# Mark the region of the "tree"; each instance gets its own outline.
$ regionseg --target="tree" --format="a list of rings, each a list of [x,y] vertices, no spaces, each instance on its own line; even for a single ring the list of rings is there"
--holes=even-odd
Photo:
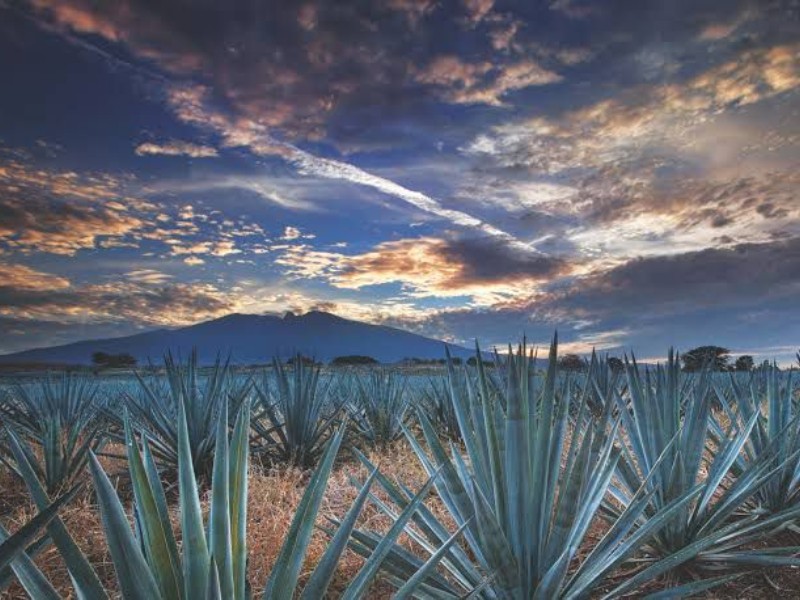
[[[379,364],[379,361],[372,357],[363,355],[346,355],[335,357],[331,362],[331,366],[352,366],[375,365]]]
[[[695,348],[682,355],[683,369],[688,372],[696,372],[702,370],[707,364],[712,371],[723,371],[728,368],[728,364],[730,351],[723,347],[709,345]]]
[[[467,359],[467,365],[473,367],[478,366],[478,361],[476,357],[472,356]],[[494,367],[494,361],[481,360],[482,365],[486,367]]]
[[[131,355],[127,353],[112,354],[99,351],[92,354],[92,362],[96,367],[103,368],[134,368],[137,364],[137,360]]]
[[[624,362],[620,358],[616,357],[608,357],[608,365],[612,372],[616,373],[620,373],[624,371]]]
[[[578,354],[565,354],[558,359],[558,365],[562,370],[571,371],[580,371],[584,369],[585,365],[583,360]]]
[[[314,366],[318,363],[312,358],[298,354],[291,357],[286,360],[286,366],[293,366],[299,363],[301,363],[306,366]]]
[[[734,371],[743,371],[748,372],[753,370],[754,366],[754,360],[752,356],[748,355],[742,355],[737,358],[734,365]]]

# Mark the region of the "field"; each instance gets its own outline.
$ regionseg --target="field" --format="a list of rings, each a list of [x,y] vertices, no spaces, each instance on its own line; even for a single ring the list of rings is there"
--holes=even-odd
[[[738,597],[745,598],[796,597],[800,582],[800,389],[789,372],[765,366],[747,373],[684,372],[672,353],[659,367],[614,363],[595,356],[579,369],[559,370],[555,342],[547,360],[532,361],[526,348],[491,363],[413,369],[394,367],[324,368],[300,362],[237,370],[221,363],[211,367],[166,360],[162,368],[147,372],[26,374],[2,379],[0,453],[0,572],[1,597],[245,598],[338,597],[499,598]]]

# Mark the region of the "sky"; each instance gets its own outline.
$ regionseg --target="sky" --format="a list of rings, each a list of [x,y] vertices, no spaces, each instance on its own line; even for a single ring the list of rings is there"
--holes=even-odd
[[[349,318],[399,327],[456,343],[506,344],[522,337],[545,344],[557,328],[564,351],[634,352],[640,358],[663,357],[669,349],[717,343],[737,353],[789,362],[800,345],[800,6],[798,0],[583,0],[183,1],[0,0],[0,352],[182,326],[236,312],[265,314],[325,310]]]

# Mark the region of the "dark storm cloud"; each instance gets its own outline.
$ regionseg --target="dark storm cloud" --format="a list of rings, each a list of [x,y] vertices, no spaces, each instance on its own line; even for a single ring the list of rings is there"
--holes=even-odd
[[[750,353],[761,347],[765,356],[787,356],[787,340],[800,336],[800,313],[796,310],[800,297],[800,237],[766,244],[746,244],[727,249],[714,249],[674,256],[635,260],[606,272],[577,280],[569,287],[486,308],[444,310],[418,319],[406,319],[406,326],[464,342],[476,338],[487,344],[503,343],[525,334],[535,342],[545,343],[556,329],[567,348],[586,353],[593,347],[622,350],[634,349],[643,357],[662,357],[670,344],[685,348],[706,343],[718,343]]]
[[[710,249],[673,256],[664,256],[634,260],[611,270],[576,282],[571,290],[552,301],[552,308],[565,311],[575,309],[597,316],[634,311],[660,314],[676,312],[692,307],[728,305],[737,306],[769,299],[790,296],[800,300],[800,236],[788,240],[761,244],[742,244],[730,248]]]
[[[501,241],[490,238],[459,238],[447,242],[441,250],[441,255],[448,261],[460,263],[463,267],[460,279],[465,283],[474,283],[507,281],[516,278],[550,279],[568,272],[569,266],[564,259],[509,246]]]

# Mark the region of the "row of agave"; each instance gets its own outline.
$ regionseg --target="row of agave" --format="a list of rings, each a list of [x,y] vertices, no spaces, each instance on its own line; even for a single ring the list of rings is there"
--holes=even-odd
[[[523,345],[492,371],[478,361],[475,368],[459,369],[450,361],[446,377],[428,389],[428,402],[413,402],[402,377],[382,370],[337,382],[300,363],[289,372],[276,361],[272,378],[236,384],[220,363],[200,385],[196,364],[167,366],[168,381],[144,383],[147,398],[128,398],[121,426],[135,499],[135,528],[132,532],[118,498],[95,457],[95,441],[84,446],[123,598],[247,598],[245,521],[248,455],[254,449],[301,465],[320,461],[289,531],[285,545],[263,592],[265,598],[292,597],[333,460],[346,430],[335,426],[340,413],[350,414],[352,429],[377,445],[405,435],[431,479],[416,495],[379,472],[363,453],[354,452],[370,473],[349,513],[330,530],[331,544],[303,592],[305,598],[321,597],[346,546],[365,556],[367,562],[343,595],[348,598],[361,597],[380,570],[402,598],[583,598],[602,590],[606,597],[620,597],[663,575],[691,574],[691,581],[652,595],[656,597],[685,597],[733,579],[747,566],[800,565],[800,547],[757,544],[794,530],[800,514],[800,410],[791,378],[772,367],[747,376],[681,373],[677,355],[652,370],[630,361],[621,375],[594,356],[585,377],[562,376],[557,373],[557,344],[554,340],[543,376]],[[55,597],[31,560],[30,530],[44,525],[66,562],[80,597],[104,597],[96,576],[55,514],[75,489],[52,502],[25,439],[47,439],[23,428],[19,436],[11,419],[6,462],[25,480],[41,514],[0,546],[0,568],[8,565],[33,597]],[[182,557],[171,528],[159,469],[175,468],[179,481]],[[370,500],[395,523],[387,533],[355,528],[358,515]],[[210,475],[212,503],[208,526],[202,524],[196,479]],[[422,501],[433,486],[450,517],[440,520]],[[421,558],[396,542],[403,531],[421,548]],[[622,565],[636,565],[624,582],[607,578]],[[601,537],[587,541],[597,522],[605,522]],[[413,405],[418,428],[411,428],[407,419]],[[384,490],[380,497],[370,490],[375,482]],[[442,428],[451,436],[449,444],[442,441]]]
[[[81,375],[50,376],[31,383],[14,383],[0,397],[0,418],[41,451],[29,454],[29,460],[51,496],[70,487],[84,471],[91,451],[100,455],[109,441],[125,442],[123,414],[127,412],[134,426],[147,435],[158,467],[177,472],[179,419],[181,409],[186,415],[190,450],[194,469],[203,480],[210,481],[219,419],[225,402],[233,415],[247,402],[252,406],[250,439],[252,448],[262,461],[310,468],[318,463],[335,428],[346,419],[351,423],[348,431],[368,445],[383,446],[403,436],[402,426],[411,416],[410,408],[422,401],[412,392],[406,377],[387,369],[322,375],[320,368],[299,362],[292,370],[276,360],[272,370],[258,375],[237,375],[229,364],[218,360],[211,368],[201,370],[194,352],[184,364],[167,355],[162,375],[148,371],[136,374],[136,381],[121,384],[99,383]],[[0,462],[16,472],[16,468],[0,432]]]

